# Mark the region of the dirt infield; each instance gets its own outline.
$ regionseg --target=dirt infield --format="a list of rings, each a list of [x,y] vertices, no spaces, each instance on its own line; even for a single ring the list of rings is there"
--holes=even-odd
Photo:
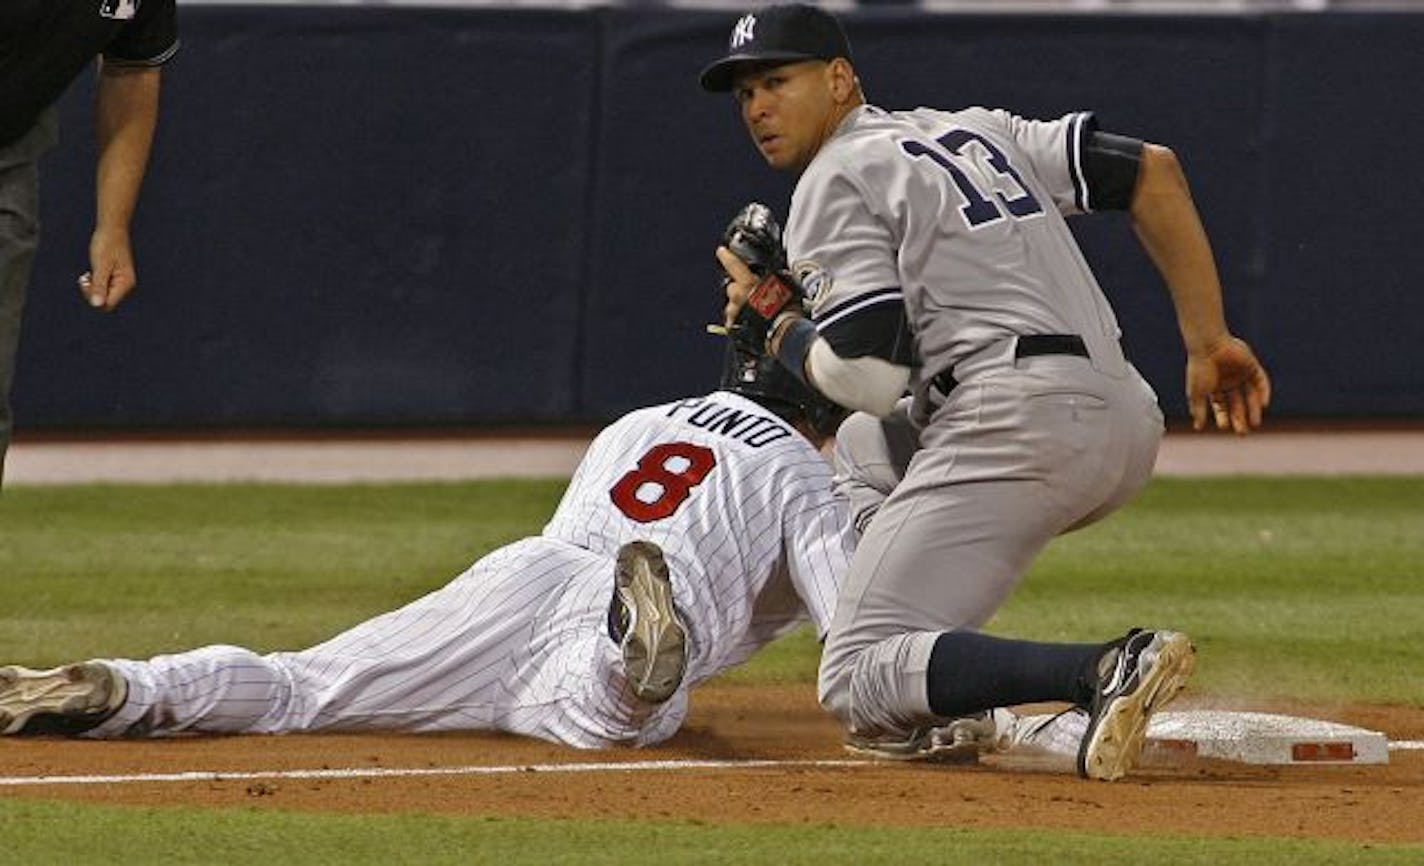
[[[1418,809],[1424,801],[1424,750],[1394,751],[1387,766],[1253,766],[1204,761],[1144,770],[1112,784],[1081,781],[1071,776],[989,765],[963,767],[845,762],[836,724],[816,706],[811,687],[708,686],[695,692],[689,723],[670,743],[642,750],[584,752],[506,736],[477,734],[410,736],[374,735],[196,738],[161,741],[89,742],[44,739],[0,741],[0,777],[212,773],[271,774],[275,771],[409,769],[425,776],[201,779],[6,786],[0,796],[148,805],[189,805],[359,813],[408,811],[470,815],[676,819],[736,823],[806,823],[867,826],[1032,827],[1130,834],[1185,834],[1343,839],[1364,842],[1424,842]],[[1424,710],[1360,706],[1330,709],[1330,719],[1386,732],[1393,741],[1424,740]],[[646,761],[732,762],[729,766],[636,768]],[[568,772],[562,765],[626,762],[635,768]],[[1319,708],[1275,706],[1252,708],[1321,718]],[[779,762],[768,766],[735,766],[751,760]],[[486,775],[458,769],[474,766],[496,770]]]

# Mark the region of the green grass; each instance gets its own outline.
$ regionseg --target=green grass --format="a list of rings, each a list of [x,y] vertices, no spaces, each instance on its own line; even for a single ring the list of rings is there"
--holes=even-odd
[[[214,642],[238,643],[260,651],[301,648],[444,584],[485,551],[539,530],[553,509],[565,485],[552,482],[489,482],[465,485],[428,484],[325,487],[250,485],[17,487],[5,490],[0,502],[0,658],[45,663],[98,655],[142,656]]]
[[[1090,641],[1112,636],[1133,625],[1170,627],[1189,632],[1198,644],[1201,661],[1191,689],[1216,696],[1337,701],[1350,700],[1424,706],[1424,693],[1418,688],[1418,624],[1424,621],[1424,479],[1414,478],[1156,479],[1132,505],[1100,523],[1052,542],[987,629],[1000,635],[1047,640]],[[723,677],[731,682],[814,682],[817,646],[805,629],[762,652],[750,665]]]
[[[1193,689],[1212,694],[1364,701],[1424,705],[1418,685],[1418,624],[1424,621],[1424,478],[1275,479],[1156,480],[1132,506],[1098,525],[1057,540],[1036,563],[1025,582],[990,626],[999,633],[1055,639],[1094,639],[1127,625],[1167,625],[1185,630],[1196,639],[1201,656]]]
[[[1410,864],[1420,862],[1424,847],[1367,845],[1336,842],[1238,838],[1126,837],[1040,831],[973,831],[944,828],[852,828],[811,825],[720,826],[688,821],[532,820],[411,815],[318,815],[262,810],[200,810],[185,808],[83,807],[83,822],[73,820],[80,807],[42,802],[0,801],[0,830],[4,835],[8,862],[83,864],[144,863],[183,864],[377,864],[570,864],[574,866],[622,866],[643,861],[664,864],[759,864],[829,866],[836,864],[981,863],[1070,866],[1133,862],[1211,866],[1273,866],[1279,864]],[[57,836],[69,842],[62,857],[27,857],[23,852],[52,850]]]
[[[481,482],[333,487],[254,485],[17,487],[0,495],[0,661],[49,664],[91,656],[140,656],[221,641],[263,650],[300,648],[441,585],[487,550],[540,529],[562,492],[559,483]],[[1424,704],[1418,685],[1417,623],[1424,622],[1424,479],[1294,479],[1158,480],[1132,506],[1103,523],[1053,543],[990,626],[998,634],[1064,640],[1099,640],[1134,624],[1182,627],[1197,639],[1202,657],[1192,691],[1211,695]],[[720,827],[687,822],[535,821],[453,817],[305,815],[273,811],[104,808],[0,798],[0,831],[8,862],[319,863],[642,863],[819,863],[945,862],[1070,863],[1399,863],[1424,861],[1424,848],[1272,839],[1122,838],[1092,834],[911,829],[877,830],[797,826]],[[817,645],[804,629],[772,646],[725,680],[745,683],[814,681]],[[77,834],[100,841],[91,846],[57,845]]]
[[[42,664],[101,655],[142,656],[216,642],[241,644],[260,651],[301,648],[446,583],[484,552],[540,529],[559,498],[560,482],[504,482],[324,487],[249,485],[18,487],[0,496],[0,658]],[[999,634],[1055,640],[1097,640],[1136,624],[1184,628],[1197,639],[1202,661],[1192,689],[1210,694],[1424,704],[1417,682],[1417,624],[1424,621],[1424,479],[1157,480],[1128,508],[1093,527],[1053,542],[989,628]],[[774,645],[727,679],[734,682],[813,682],[818,647],[803,630]]]

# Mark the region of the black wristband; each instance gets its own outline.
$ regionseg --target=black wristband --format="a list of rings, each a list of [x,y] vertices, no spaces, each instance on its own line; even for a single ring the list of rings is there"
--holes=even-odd
[[[1136,186],[1144,143],[1140,140],[1094,130],[1085,144],[1083,154],[1083,170],[1087,183],[1089,208],[1093,211],[1130,209]]]
[[[805,372],[805,361],[812,344],[819,336],[818,329],[812,321],[804,318],[798,318],[787,327],[781,337],[776,356],[779,362],[786,368],[804,385],[809,385]]]

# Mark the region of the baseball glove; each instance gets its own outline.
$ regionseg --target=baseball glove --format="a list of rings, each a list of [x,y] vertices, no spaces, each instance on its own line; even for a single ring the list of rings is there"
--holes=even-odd
[[[729,224],[723,234],[722,244],[736,254],[760,280],[739,312],[735,325],[741,336],[762,344],[772,323],[780,313],[793,305],[800,305],[804,293],[799,283],[787,268],[786,255],[781,241],[782,229],[771,209],[757,201],[745,206]]]

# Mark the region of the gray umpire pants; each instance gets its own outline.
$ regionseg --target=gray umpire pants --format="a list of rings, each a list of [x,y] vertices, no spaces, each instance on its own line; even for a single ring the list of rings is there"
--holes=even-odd
[[[38,158],[57,142],[57,122],[53,108],[44,111],[30,131],[13,143],[0,147],[0,483],[3,483],[4,461],[13,429],[10,398],[19,343],[22,315],[29,281],[39,241],[39,195]]]
[[[934,643],[942,632],[983,627],[1011,592],[1037,554],[1055,536],[1097,520],[1128,501],[1150,478],[1164,424],[1154,393],[1113,344],[1093,350],[1116,358],[1041,356],[1014,360],[1010,354],[964,380],[932,414],[904,474],[866,526],[841,593],[823,651],[819,683],[821,703],[854,733],[871,736],[902,733],[938,721],[928,706],[927,672]]]

